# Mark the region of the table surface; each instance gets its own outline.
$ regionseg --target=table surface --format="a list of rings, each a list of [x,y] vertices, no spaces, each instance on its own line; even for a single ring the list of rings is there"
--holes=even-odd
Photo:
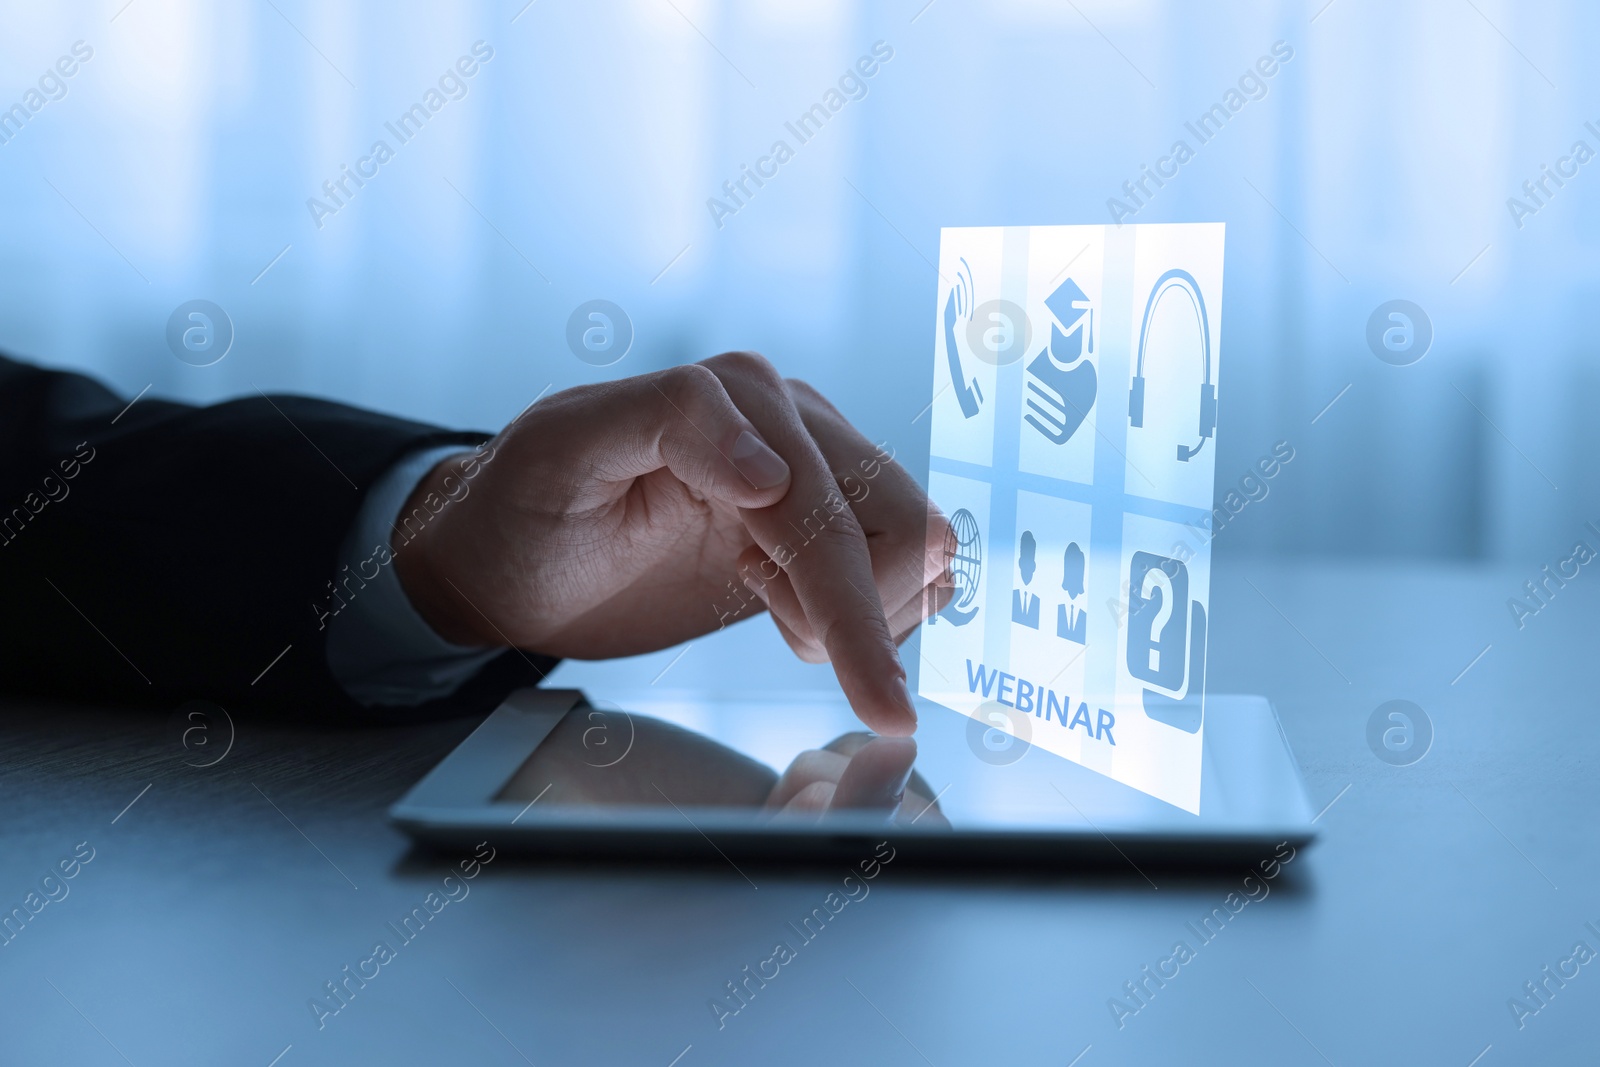
[[[1211,689],[1266,693],[1277,705],[1320,817],[1321,838],[1206,943],[1191,929],[1242,886],[1245,871],[1146,878],[1136,872],[922,871],[891,865],[737,1012],[718,1021],[708,1003],[760,962],[840,883],[841,872],[727,868],[552,865],[497,856],[408,943],[389,928],[441,887],[458,858],[417,852],[384,820],[387,806],[474,727],[470,720],[391,728],[311,730],[238,720],[224,758],[225,722],[185,749],[169,714],[19,704],[0,711],[0,914],[18,906],[83,841],[94,853],[0,952],[0,1064],[645,1064],[1082,1064],[1193,1062],[1498,1064],[1540,1062],[1591,1049],[1600,967],[1568,962],[1564,986],[1549,978],[1582,942],[1599,951],[1600,857],[1595,778],[1600,739],[1591,692],[1600,622],[1600,579],[1576,578],[1519,631],[1505,603],[1532,573],[1432,566],[1306,566],[1249,561],[1214,576]],[[681,648],[627,662],[563,664],[552,681],[587,688],[827,689],[829,672],[794,662],[764,618]],[[1368,750],[1365,723],[1379,703],[1399,697],[1424,707],[1437,735],[1421,762],[1394,768]],[[309,1002],[386,941],[394,956],[322,1026]],[[1108,1004],[1182,941],[1193,957],[1119,1024]],[[1535,1002],[1523,984],[1544,979],[1550,994]],[[1521,1028],[1508,1002],[1526,1001]]]

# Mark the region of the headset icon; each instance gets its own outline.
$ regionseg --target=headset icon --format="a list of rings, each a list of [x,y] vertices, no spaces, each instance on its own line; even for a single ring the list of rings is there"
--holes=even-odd
[[[1203,376],[1199,404],[1199,440],[1195,446],[1177,445],[1177,460],[1185,463],[1201,452],[1207,439],[1213,437],[1217,417],[1215,385],[1212,380],[1209,326],[1205,304],[1198,285],[1190,273],[1181,269],[1171,269],[1159,277],[1151,291],[1144,314],[1129,400],[1130,426],[1143,428],[1145,394],[1144,359],[1149,330],[1154,311],[1166,292],[1177,289],[1189,296],[1196,313],[1202,340]]]

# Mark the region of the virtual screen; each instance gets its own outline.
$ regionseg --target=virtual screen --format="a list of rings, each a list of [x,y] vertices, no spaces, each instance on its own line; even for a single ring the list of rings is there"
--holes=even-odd
[[[957,228],[942,230],[931,411],[930,495],[951,522],[944,548],[956,583],[951,602],[921,628],[919,695],[985,723],[997,738],[1014,737],[1193,813],[1200,811],[1204,699],[1225,228],[1219,224]]]

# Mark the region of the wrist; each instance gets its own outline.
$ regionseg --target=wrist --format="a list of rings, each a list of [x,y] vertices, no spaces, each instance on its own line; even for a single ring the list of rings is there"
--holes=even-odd
[[[460,510],[471,489],[462,472],[463,461],[474,453],[465,451],[439,461],[417,482],[393,525],[390,542],[401,587],[418,615],[445,641],[462,646],[493,646],[505,643],[469,601],[460,572],[465,546],[457,544],[453,534],[460,526]]]

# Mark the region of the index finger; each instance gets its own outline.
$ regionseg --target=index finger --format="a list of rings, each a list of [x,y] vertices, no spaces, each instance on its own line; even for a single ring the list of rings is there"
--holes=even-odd
[[[916,714],[906,684],[906,677],[878,593],[863,527],[840,492],[825,457],[804,424],[785,381],[763,357],[748,353],[728,353],[705,361],[764,440],[788,463],[792,478],[787,494],[773,506],[740,510],[747,529],[764,552],[784,571],[814,632],[829,657],[852,709],[868,727],[884,735],[910,735],[916,728]]]

